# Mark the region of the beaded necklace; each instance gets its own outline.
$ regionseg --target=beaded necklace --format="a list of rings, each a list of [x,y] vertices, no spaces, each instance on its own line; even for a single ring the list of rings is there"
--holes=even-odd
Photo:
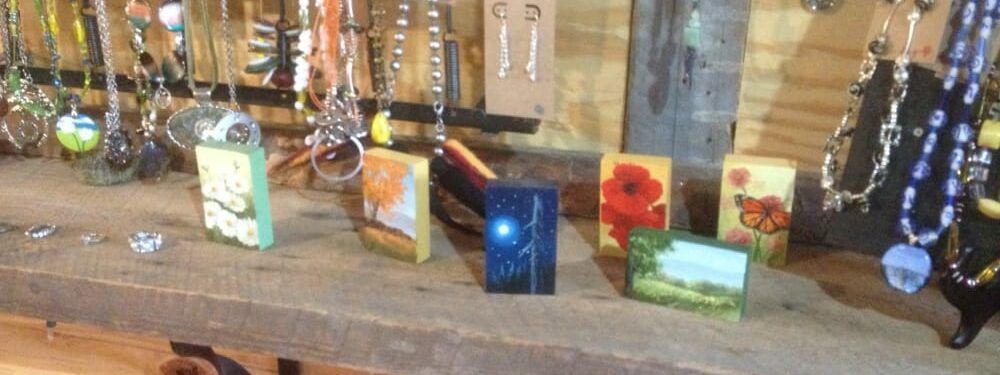
[[[932,263],[928,250],[935,245],[940,237],[954,221],[956,200],[963,188],[958,176],[965,158],[965,149],[975,133],[969,122],[973,105],[979,92],[980,80],[992,31],[1000,14],[997,10],[997,0],[986,0],[983,9],[979,11],[980,0],[969,0],[963,8],[961,25],[957,28],[949,58],[949,67],[943,81],[943,90],[937,107],[929,117],[921,155],[919,159],[912,167],[908,185],[904,191],[899,226],[907,241],[894,245],[887,250],[882,259],[883,276],[891,287],[906,293],[915,293],[924,287],[930,279]],[[948,176],[943,187],[945,199],[936,228],[920,228],[913,215],[917,201],[917,188],[933,174],[929,161],[937,147],[940,130],[949,123],[946,109],[951,100],[962,64],[967,61],[968,83],[963,99],[963,107],[951,132],[955,145],[950,154]],[[969,33],[975,27],[979,29],[971,53],[967,56]]]

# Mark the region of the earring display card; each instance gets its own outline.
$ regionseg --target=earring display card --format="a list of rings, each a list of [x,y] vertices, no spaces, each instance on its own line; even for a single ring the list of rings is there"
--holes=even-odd
[[[938,58],[941,52],[947,50],[948,36],[947,27],[952,11],[953,0],[936,0],[930,9],[924,13],[915,30],[911,50],[911,62],[930,67],[938,66]],[[915,2],[903,2],[896,11],[888,29],[888,42],[882,59],[892,60],[901,54],[908,36],[909,22],[907,18],[915,6]],[[885,1],[878,1],[873,3],[874,7],[872,21],[866,41],[873,41],[882,30],[885,21],[894,7],[892,3]],[[865,45],[864,54],[868,52],[869,45]]]
[[[486,255],[485,264],[486,292],[491,293],[534,294],[554,294],[555,288],[558,211],[558,188],[552,183],[514,180],[492,180],[487,183],[486,196],[486,223],[484,231]]]
[[[741,321],[745,311],[749,262],[746,250],[742,247],[680,231],[665,231],[646,228],[637,228],[630,233],[626,280],[626,294],[631,298],[731,321]]]
[[[408,262],[419,263],[428,259],[430,255],[429,163],[427,159],[386,149],[377,148],[364,153],[362,178],[364,201],[365,224],[361,231],[362,241],[366,248],[375,252]]]
[[[793,203],[796,168],[796,162],[791,160],[745,156],[729,155],[724,159],[720,203],[720,209],[717,236],[719,240],[748,247],[751,261],[772,266],[781,266],[785,264]]]
[[[605,256],[626,257],[629,232],[636,227],[647,227],[657,229],[667,229],[669,225],[668,209],[669,205],[671,174],[671,158],[624,154],[607,154],[602,158],[601,165],[599,244],[599,255]]]
[[[554,119],[555,47],[556,0],[485,0],[484,5],[485,85],[486,109],[488,113],[493,114],[550,120]],[[507,55],[510,67],[504,78],[500,78],[501,57]],[[506,20],[506,33],[502,32],[502,19]],[[529,66],[533,58],[535,63],[533,67]],[[536,43],[532,43],[534,34]],[[531,79],[534,71],[535,80]]]
[[[203,207],[207,236],[212,241],[240,247],[263,250],[273,244],[273,237],[267,180],[266,176],[264,150],[260,147],[218,142],[203,142],[196,147],[196,155],[203,199]]]

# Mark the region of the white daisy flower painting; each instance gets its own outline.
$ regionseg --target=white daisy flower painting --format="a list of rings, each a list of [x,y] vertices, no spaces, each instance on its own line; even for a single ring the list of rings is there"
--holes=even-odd
[[[263,149],[257,147],[216,142],[206,142],[199,145],[196,150],[203,201],[203,212],[208,238],[213,241],[235,246],[254,249],[263,249],[271,245],[273,240],[264,161]]]

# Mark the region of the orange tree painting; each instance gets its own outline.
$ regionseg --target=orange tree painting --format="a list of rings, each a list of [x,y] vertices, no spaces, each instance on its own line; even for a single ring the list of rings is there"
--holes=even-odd
[[[750,196],[746,189],[751,179],[751,172],[746,168],[736,168],[729,171],[726,175],[727,183],[742,192],[734,195],[734,202],[740,213],[739,220],[743,227],[750,230],[732,229],[726,233],[724,239],[727,242],[744,245],[753,245],[751,253],[751,261],[758,262],[768,262],[779,253],[782,249],[774,244],[762,244],[764,237],[789,229],[791,221],[791,215],[784,207],[783,199],[775,195],[768,195],[758,199]]]
[[[616,164],[613,170],[613,176],[601,183],[601,191],[605,200],[601,208],[601,221],[612,226],[608,235],[616,240],[622,250],[627,251],[629,240],[629,232],[636,227],[664,228],[666,220],[666,204],[654,204],[662,198],[664,190],[662,183],[652,178],[648,168],[632,163]]]
[[[408,172],[407,166],[380,158],[366,158],[365,163],[366,172],[363,181],[363,194],[368,204],[366,217],[370,222],[378,221],[380,213],[387,218],[391,218],[395,214],[394,208],[403,201],[405,190],[403,182]]]

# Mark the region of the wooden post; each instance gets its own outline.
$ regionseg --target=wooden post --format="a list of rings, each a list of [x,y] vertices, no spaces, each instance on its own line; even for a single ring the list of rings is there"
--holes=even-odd
[[[721,168],[722,157],[731,150],[732,128],[736,120],[749,13],[749,0],[717,1],[681,0],[673,1],[651,0],[636,0],[633,9],[632,41],[628,91],[625,147],[628,152],[672,156],[675,163]]]

